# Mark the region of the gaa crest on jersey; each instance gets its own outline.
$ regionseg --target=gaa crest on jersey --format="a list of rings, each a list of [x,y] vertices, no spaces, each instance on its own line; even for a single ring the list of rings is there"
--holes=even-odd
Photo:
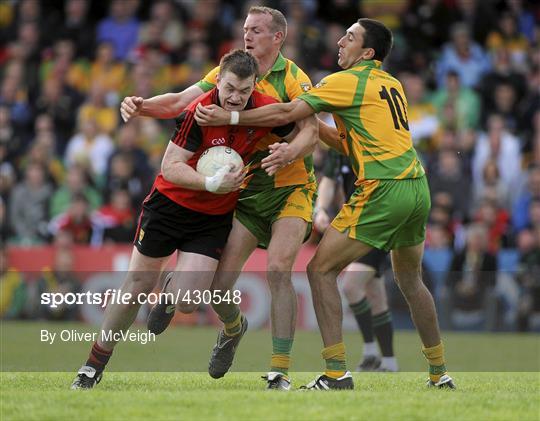
[[[301,82],[300,85],[301,89],[305,92],[309,91],[311,87],[311,85],[310,84],[305,82]]]
[[[315,88],[320,88],[324,86],[325,84],[326,86],[326,80],[324,79],[323,78],[320,82],[315,85]]]

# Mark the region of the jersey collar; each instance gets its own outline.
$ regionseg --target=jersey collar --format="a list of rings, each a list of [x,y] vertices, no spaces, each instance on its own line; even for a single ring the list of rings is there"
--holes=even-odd
[[[382,64],[382,62],[378,60],[360,60],[360,61],[354,64],[351,68],[358,67],[377,68],[381,68]]]
[[[285,70],[287,64],[286,60],[281,53],[280,51],[273,65],[268,72],[267,71],[264,75],[257,77],[257,82],[259,82],[265,79],[269,74],[273,72],[277,72]]]

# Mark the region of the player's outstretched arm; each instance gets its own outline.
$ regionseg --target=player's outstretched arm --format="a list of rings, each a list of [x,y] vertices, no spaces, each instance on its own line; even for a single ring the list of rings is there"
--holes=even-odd
[[[300,120],[309,116],[315,113],[313,109],[305,102],[298,99],[288,103],[280,103],[272,104],[250,110],[239,112],[239,118],[238,125],[264,127],[270,127],[281,126],[291,122]],[[231,124],[231,112],[227,111],[216,105],[202,106],[200,103],[197,107],[195,116],[197,123],[201,126],[221,126]]]
[[[184,109],[184,108],[196,98],[204,93],[202,89],[194,85],[179,93],[168,93],[156,96],[146,99],[140,97],[132,96],[127,97],[121,102],[120,111],[123,121],[127,122],[131,119],[138,116],[145,116],[162,119],[165,119],[177,117]]]
[[[212,177],[206,177],[198,172],[186,163],[193,156],[194,152],[189,151],[179,146],[172,142],[169,142],[161,166],[161,171],[164,178],[171,183],[193,190],[204,191],[210,191],[214,193],[223,194],[238,190],[243,182],[245,175],[243,168],[235,169],[228,167],[219,170],[217,174]]]
[[[269,144],[270,155],[265,158],[261,161],[261,166],[269,175],[273,175],[280,169],[296,160],[312,153],[318,141],[318,124],[315,116],[310,116],[296,122],[297,129],[289,135],[283,138],[287,142]]]

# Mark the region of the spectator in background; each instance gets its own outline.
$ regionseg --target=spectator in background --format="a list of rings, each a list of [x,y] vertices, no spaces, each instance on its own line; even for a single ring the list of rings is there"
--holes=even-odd
[[[9,111],[9,120],[16,132],[22,134],[26,133],[31,126],[33,114],[26,93],[21,86],[22,75],[16,68],[15,71],[7,72],[2,80],[0,88],[0,105],[7,108]],[[13,64],[18,66],[21,63],[13,62]]]
[[[444,86],[439,88],[433,95],[431,99],[432,104],[436,109],[440,124],[444,127],[455,130],[472,129],[476,129],[478,125],[480,113],[480,102],[477,94],[471,89],[461,84],[461,79],[459,73],[454,70],[449,70],[446,75],[446,82]]]
[[[523,68],[526,61],[526,54],[529,47],[529,42],[525,35],[518,31],[517,22],[516,17],[510,12],[508,11],[501,14],[498,19],[497,29],[491,31],[486,40],[486,47],[490,52],[495,53],[499,50],[504,49],[509,51],[511,62],[518,68]]]
[[[496,88],[501,85],[511,85],[513,89],[516,98],[523,98],[527,90],[527,85],[525,76],[521,73],[513,68],[510,59],[510,52],[505,48],[499,48],[493,54],[493,69],[484,76],[479,86],[479,91],[483,100],[483,108],[485,116],[491,113],[486,110],[494,110],[497,108],[495,98]]]
[[[461,220],[466,216],[471,197],[471,181],[466,171],[462,168],[461,163],[455,151],[451,150],[441,150],[438,154],[438,158],[437,162],[434,166],[435,171],[429,173],[430,188],[432,197],[441,192],[447,193],[451,196],[451,200],[455,211],[454,217]]]
[[[486,229],[481,225],[471,225],[468,229],[465,249],[456,253],[453,258],[447,280],[447,286],[449,294],[450,307],[453,313],[451,318],[454,325],[468,325],[483,320],[487,330],[493,330],[496,326],[497,302],[494,290],[496,282],[496,275],[498,264],[496,255],[489,252],[487,247],[488,241]]]
[[[487,241],[486,245],[487,249],[490,253],[495,254],[502,248],[510,247],[509,232],[509,215],[507,211],[497,206],[497,204],[488,200],[484,200],[480,205],[476,211],[474,217],[475,222],[484,226],[487,231]]]
[[[203,43],[199,42],[195,42],[189,45],[186,57],[176,68],[172,81],[177,88],[180,90],[190,86],[200,80],[205,75],[215,67],[215,63],[210,59],[210,49]]]
[[[528,173],[528,177],[527,188],[517,197],[512,210],[512,223],[514,231],[517,233],[526,228],[530,223],[530,217],[529,212],[530,204],[535,200],[540,200],[540,166],[533,166]]]
[[[110,104],[112,102],[111,95],[116,102],[119,93],[126,83],[126,77],[127,75],[125,63],[115,60],[115,47],[110,41],[102,41],[97,48],[95,59],[90,68],[90,79],[92,84],[96,84],[101,86],[108,97],[106,102]]]
[[[78,113],[78,122],[80,127],[83,127],[90,122],[95,121],[98,133],[106,135],[111,135],[116,129],[118,125],[118,110],[106,102],[106,87],[98,82],[93,82],[90,87],[87,99],[81,106]]]
[[[83,57],[89,60],[92,56],[95,48],[95,26],[88,18],[88,8],[90,4],[87,0],[64,0],[64,7],[65,19],[60,23],[59,38],[73,40],[75,47],[75,51],[76,57]]]
[[[45,170],[46,182],[55,188],[62,183],[64,176],[64,168],[59,158],[55,155],[54,148],[54,140],[50,133],[41,133],[33,142],[26,155],[20,164],[20,168],[24,170],[29,164],[38,164]]]
[[[138,120],[131,120],[131,121],[120,126],[117,132],[116,146],[112,154],[110,155],[107,167],[107,180],[110,180],[111,162],[116,156],[121,154],[129,157],[133,163],[134,173],[140,177],[142,181],[153,178],[154,172],[149,163],[148,157],[145,151],[138,146],[140,137],[138,131]],[[145,189],[148,183],[144,183],[143,190]]]
[[[73,196],[69,207],[67,211],[52,219],[49,225],[50,234],[55,236],[60,232],[64,231],[70,234],[75,244],[90,245],[94,233],[98,236],[99,228],[95,220],[92,216],[88,201],[84,195],[79,193]]]
[[[531,330],[531,319],[533,315],[540,313],[540,227],[534,229],[528,229],[521,231],[518,237],[518,247],[520,254],[517,274],[517,279],[521,290],[518,310],[517,327],[519,331],[527,331]]]
[[[487,118],[488,119],[490,115],[497,114],[504,119],[506,129],[513,134],[517,134],[519,119],[519,115],[516,111],[518,103],[516,92],[512,84],[508,82],[502,82],[494,87],[493,102],[492,108],[487,107],[484,111],[484,115],[483,118],[485,123]]]
[[[160,43],[169,51],[177,50],[182,46],[184,39],[184,29],[181,23],[178,19],[174,4],[169,0],[159,0],[152,3],[150,14],[150,20],[140,28],[139,37],[139,42],[140,42],[146,45],[151,38],[148,33],[151,25],[156,25],[161,28]]]
[[[74,166],[68,169],[65,183],[56,190],[52,196],[49,211],[51,218],[53,218],[67,211],[72,200],[77,194],[83,194],[89,203],[91,210],[94,210],[101,206],[102,201],[100,193],[89,184],[87,176],[84,169],[78,166]]]
[[[506,127],[503,117],[497,114],[494,114],[488,117],[487,128],[487,133],[482,133],[478,138],[473,158],[472,166],[473,180],[475,184],[480,184],[482,181],[483,170],[487,162],[491,160],[496,162],[499,170],[501,181],[511,193],[511,199],[513,202],[515,195],[515,187],[518,186],[522,176],[521,164],[522,160],[519,141],[516,137],[509,133]]]
[[[15,319],[21,317],[24,313],[27,294],[26,284],[20,272],[14,268],[9,266],[8,255],[5,245],[1,244],[0,247],[0,319]]]
[[[133,202],[128,189],[124,187],[120,187],[110,192],[110,201],[97,212],[96,218],[98,218],[103,229],[103,234],[102,243],[131,243],[134,239],[136,228],[136,217],[133,206]]]
[[[16,185],[12,191],[9,203],[10,221],[13,227],[14,236],[13,240],[19,244],[28,246],[42,243],[47,239],[48,203],[49,199],[52,193],[52,186],[45,181],[45,172],[41,165],[32,163],[26,167],[24,180]]]
[[[484,74],[488,72],[491,67],[489,58],[480,45],[477,44],[471,40],[470,33],[466,26],[462,23],[453,25],[451,35],[451,42],[444,47],[441,55],[436,64],[436,74],[438,87],[441,88],[445,85],[445,79],[449,71],[456,72],[463,87],[470,88],[475,88],[479,83]]]
[[[77,294],[81,289],[80,280],[78,280],[74,271],[74,258],[71,249],[67,248],[57,248],[55,254],[53,268],[45,267],[42,271],[41,278],[37,281],[41,293]],[[75,303],[69,304],[64,302],[54,308],[44,305],[42,307],[42,316],[49,320],[54,320],[73,321],[78,319],[80,306]]]
[[[498,205],[506,210],[510,210],[511,206],[510,195],[510,186],[502,182],[497,162],[493,160],[488,160],[483,169],[481,179],[475,181],[473,188],[474,188],[474,194],[472,204],[474,209],[477,209],[485,199],[498,203]]]
[[[59,150],[63,151],[68,140],[72,134],[75,126],[76,119],[76,115],[75,111],[81,103],[81,96],[77,92],[63,84],[63,79],[51,78],[43,82],[42,90],[34,105],[36,110],[37,114],[47,114],[53,119],[55,131],[57,138]]]
[[[80,122],[80,131],[71,138],[67,146],[65,159],[67,167],[69,168],[75,165],[79,165],[87,169],[96,183],[102,182],[101,177],[105,175],[108,160],[114,148],[112,140],[108,135],[99,132],[99,128],[95,119],[89,118]]]
[[[407,72],[402,72],[399,78],[403,85],[408,102],[408,117],[409,127],[413,141],[417,148],[420,144],[420,149],[426,149],[431,146],[432,138],[439,128],[439,123],[434,105],[428,99],[425,83],[421,76]]]
[[[22,141],[21,136],[17,134],[15,129],[11,121],[10,110],[7,105],[0,105],[0,147],[2,151],[0,158],[0,162],[8,161],[9,162],[15,162],[22,151]]]
[[[105,190],[107,193],[108,198],[112,192],[120,188],[127,188],[134,203],[138,204],[142,202],[147,194],[149,186],[145,179],[143,178],[143,174],[138,174],[135,169],[134,162],[132,155],[130,154],[119,153],[114,156],[110,163],[110,170],[106,181]]]
[[[135,16],[139,4],[139,0],[112,0],[110,4],[109,15],[98,24],[96,38],[97,42],[107,41],[111,42],[115,48],[115,58],[119,60],[125,60],[137,43],[140,24],[138,20]]]
[[[72,40],[66,39],[58,39],[54,44],[51,51],[46,51],[47,56],[44,58],[40,67],[40,78],[42,83],[47,80],[60,78],[69,87],[79,92],[86,92],[88,89],[88,74],[87,63],[80,61],[74,61],[75,55],[75,46]]]

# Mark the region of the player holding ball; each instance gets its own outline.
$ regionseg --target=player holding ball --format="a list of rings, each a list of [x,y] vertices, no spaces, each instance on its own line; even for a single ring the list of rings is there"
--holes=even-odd
[[[178,259],[173,275],[167,279],[164,291],[176,295],[178,291],[203,291],[210,288],[223,249],[232,226],[233,213],[239,195],[238,191],[245,178],[244,166],[233,167],[225,165],[212,176],[206,176],[196,171],[197,162],[205,151],[215,146],[225,146],[236,151],[247,164],[258,140],[270,132],[287,140],[292,138],[294,124],[273,128],[239,126],[199,127],[194,118],[195,107],[199,104],[205,105],[216,104],[229,111],[246,110],[277,102],[270,96],[254,91],[258,68],[257,62],[250,53],[235,49],[221,59],[217,87],[199,97],[176,118],[177,126],[163,157],[161,169],[148,196],[144,201],[127,276],[121,288],[122,293],[129,293],[134,297],[150,293],[155,287],[169,258],[178,250]],[[136,303],[124,304],[112,303],[107,307],[99,338],[93,345],[88,359],[79,371],[72,385],[72,389],[86,389],[94,387],[101,379],[103,371],[117,342],[104,338],[119,337],[115,333],[127,330],[135,320],[140,304]],[[187,313],[194,311],[197,305],[189,302],[164,303],[163,311],[167,305],[175,304],[178,310]],[[311,129],[298,131],[297,136],[314,136]]]

